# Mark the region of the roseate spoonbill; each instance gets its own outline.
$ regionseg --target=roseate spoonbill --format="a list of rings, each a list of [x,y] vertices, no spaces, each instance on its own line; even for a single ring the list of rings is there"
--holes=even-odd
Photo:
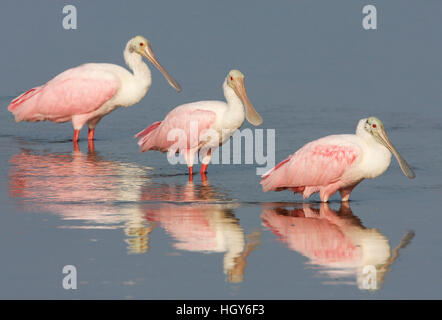
[[[189,181],[186,185],[165,185],[156,187],[150,184],[143,190],[140,201],[147,201],[145,215],[146,219],[153,225],[163,228],[174,240],[173,245],[175,249],[187,251],[209,253],[213,252],[224,253],[223,262],[223,272],[228,276],[227,281],[235,283],[243,282],[248,257],[258,246],[260,242],[261,232],[257,231],[251,233],[246,236],[244,231],[235,215],[234,210],[237,206],[236,202],[222,203],[212,203],[224,199],[224,195],[212,188],[208,180],[205,180],[202,185],[198,186]],[[162,200],[162,203],[152,203],[152,201]]]
[[[146,220],[144,210],[139,206],[116,207],[115,202],[138,201],[142,188],[146,183],[146,176],[148,169],[131,163],[107,160],[94,152],[83,153],[75,151],[71,154],[49,153],[41,153],[37,151],[26,150],[10,157],[9,182],[9,194],[17,200],[18,209],[28,212],[49,212],[59,216],[63,223],[61,227],[80,229],[124,229],[125,241],[128,245],[127,249],[131,253],[139,253],[146,252],[149,248],[149,235],[153,228],[152,224]]]
[[[301,254],[309,259],[307,263],[310,267],[313,264],[321,267],[321,275],[325,274],[336,280],[342,277],[356,276],[359,289],[379,289],[392,265],[398,258],[400,250],[406,247],[415,235],[412,231],[407,232],[403,237],[398,246],[392,249],[387,238],[376,229],[364,227],[359,218],[353,214],[348,202],[342,202],[339,212],[332,210],[327,203],[321,203],[319,210],[306,203],[300,208],[290,208],[285,204],[263,204],[262,224],[270,229],[288,248]],[[363,285],[368,276],[373,276],[370,288]],[[367,266],[375,268],[371,275],[367,275]]]
[[[180,92],[180,86],[159,63],[155,56],[148,40],[141,36],[137,36],[128,41],[123,54],[126,63],[133,73],[118,65],[103,63],[88,63],[65,71],[60,74],[45,84],[31,89],[11,101],[8,110],[14,114],[16,122],[25,121],[35,122],[47,120],[58,123],[72,121],[74,129],[73,143],[77,142],[81,128],[87,123],[89,128],[88,140],[93,141],[95,127],[102,117],[118,107],[127,107],[139,102],[147,92],[151,84],[151,71],[142,59],[143,55],[156,66],[163,74],[171,86]]]
[[[391,143],[387,135],[382,121],[375,117],[370,117],[359,121],[355,135],[332,135],[310,142],[262,176],[261,184],[264,192],[273,190],[278,191],[290,189],[297,193],[302,193],[304,198],[308,198],[314,193],[319,192],[321,201],[326,203],[332,194],[339,191],[343,201],[348,201],[351,192],[356,185],[366,178],[376,178],[386,171],[391,161],[391,152],[395,155],[403,172],[408,178],[413,179],[415,175],[412,169]]]
[[[168,113],[163,121],[156,122],[134,136],[139,139],[140,151],[157,150],[164,152],[168,151],[169,155],[179,152],[184,156],[188,167],[190,179],[192,180],[194,156],[196,152],[202,150],[202,167],[200,173],[204,176],[211,158],[211,152],[213,148],[217,148],[230,138],[233,133],[243,124],[245,117],[252,125],[257,126],[262,123],[262,119],[252,105],[247,95],[244,83],[244,76],[239,70],[230,70],[223,83],[223,90],[227,102],[217,101],[202,101],[180,105]],[[180,133],[181,135],[177,142],[169,136],[173,133]]]

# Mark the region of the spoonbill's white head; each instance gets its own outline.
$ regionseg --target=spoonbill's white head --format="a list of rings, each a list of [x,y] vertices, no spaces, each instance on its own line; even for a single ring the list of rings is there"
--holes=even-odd
[[[244,82],[244,75],[238,70],[231,70],[228,74],[226,78],[227,85],[233,89],[235,93],[241,100],[245,108],[246,118],[252,125],[256,126],[260,125],[263,121],[262,117],[260,116],[251,103],[247,95]]]
[[[176,89],[179,93],[182,91],[180,86],[161,65],[156,58],[149,42],[145,37],[141,36],[137,36],[130,40],[127,47],[130,53],[136,53],[147,58],[164,76],[172,87]]]
[[[359,126],[360,126],[373,137],[376,142],[382,145],[388,149],[396,158],[399,164],[401,169],[406,176],[411,179],[415,178],[415,174],[411,167],[399,153],[393,145],[387,135],[383,124],[381,120],[375,117],[371,117],[364,119],[360,120]]]

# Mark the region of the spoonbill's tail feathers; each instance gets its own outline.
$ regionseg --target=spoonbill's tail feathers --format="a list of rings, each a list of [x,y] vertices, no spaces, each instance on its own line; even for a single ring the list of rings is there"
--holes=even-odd
[[[12,100],[7,110],[13,113],[17,122],[24,120],[25,116],[28,112],[36,104],[32,101],[37,99],[41,90],[41,86],[30,89],[13,100]]]
[[[154,123],[140,132],[135,135],[134,137],[137,138],[142,138],[147,135],[158,127],[161,123],[161,121],[158,121]]]
[[[151,125],[135,135],[135,138],[139,138],[138,145],[140,146],[140,150],[143,152],[152,149],[158,149],[154,147],[156,143],[155,135],[156,137],[155,130],[161,125],[162,121],[158,121],[156,122],[155,122]]]

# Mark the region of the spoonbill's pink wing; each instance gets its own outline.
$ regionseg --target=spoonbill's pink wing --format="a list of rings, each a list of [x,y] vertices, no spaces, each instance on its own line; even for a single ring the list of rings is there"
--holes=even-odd
[[[88,64],[67,70],[54,78],[44,85],[32,89],[28,91],[11,101],[7,109],[13,113],[17,122],[22,121],[34,121],[49,120],[57,122],[68,121],[73,115],[86,114],[96,110],[115,95],[119,89],[120,83],[118,79],[113,73],[106,71],[104,67],[94,69],[93,64]]]
[[[264,210],[262,217],[263,224],[275,233],[281,240],[287,244],[290,249],[298,252],[311,259],[313,263],[326,265],[338,262],[352,265],[357,264],[360,260],[360,251],[347,235],[345,230],[327,220],[320,217],[314,218],[294,217],[277,214],[274,210]]]
[[[216,207],[212,205],[192,206],[171,205],[162,205],[158,210],[147,212],[147,219],[151,221],[160,222],[163,228],[177,241],[174,245],[176,249],[191,251],[216,251],[218,246],[217,230],[209,218]]]
[[[163,152],[169,151],[174,152],[187,149],[197,149],[205,132],[212,127],[216,119],[216,113],[209,110],[198,109],[190,104],[177,107],[170,112],[163,121],[154,123],[134,136],[139,139],[138,143],[142,152],[149,150],[159,150]]]
[[[330,136],[313,141],[307,144],[279,164],[267,173],[263,175],[261,182],[264,192],[272,190],[301,187],[314,186],[324,186],[338,181],[351,166],[355,164],[360,158],[362,151],[358,145],[338,136]]]

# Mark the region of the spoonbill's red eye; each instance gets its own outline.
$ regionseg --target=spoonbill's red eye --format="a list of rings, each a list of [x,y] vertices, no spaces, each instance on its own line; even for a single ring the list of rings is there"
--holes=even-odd
[[[373,124],[372,127],[375,128],[378,126],[375,124]]]
[[[233,81],[233,77],[231,75],[230,80]]]

